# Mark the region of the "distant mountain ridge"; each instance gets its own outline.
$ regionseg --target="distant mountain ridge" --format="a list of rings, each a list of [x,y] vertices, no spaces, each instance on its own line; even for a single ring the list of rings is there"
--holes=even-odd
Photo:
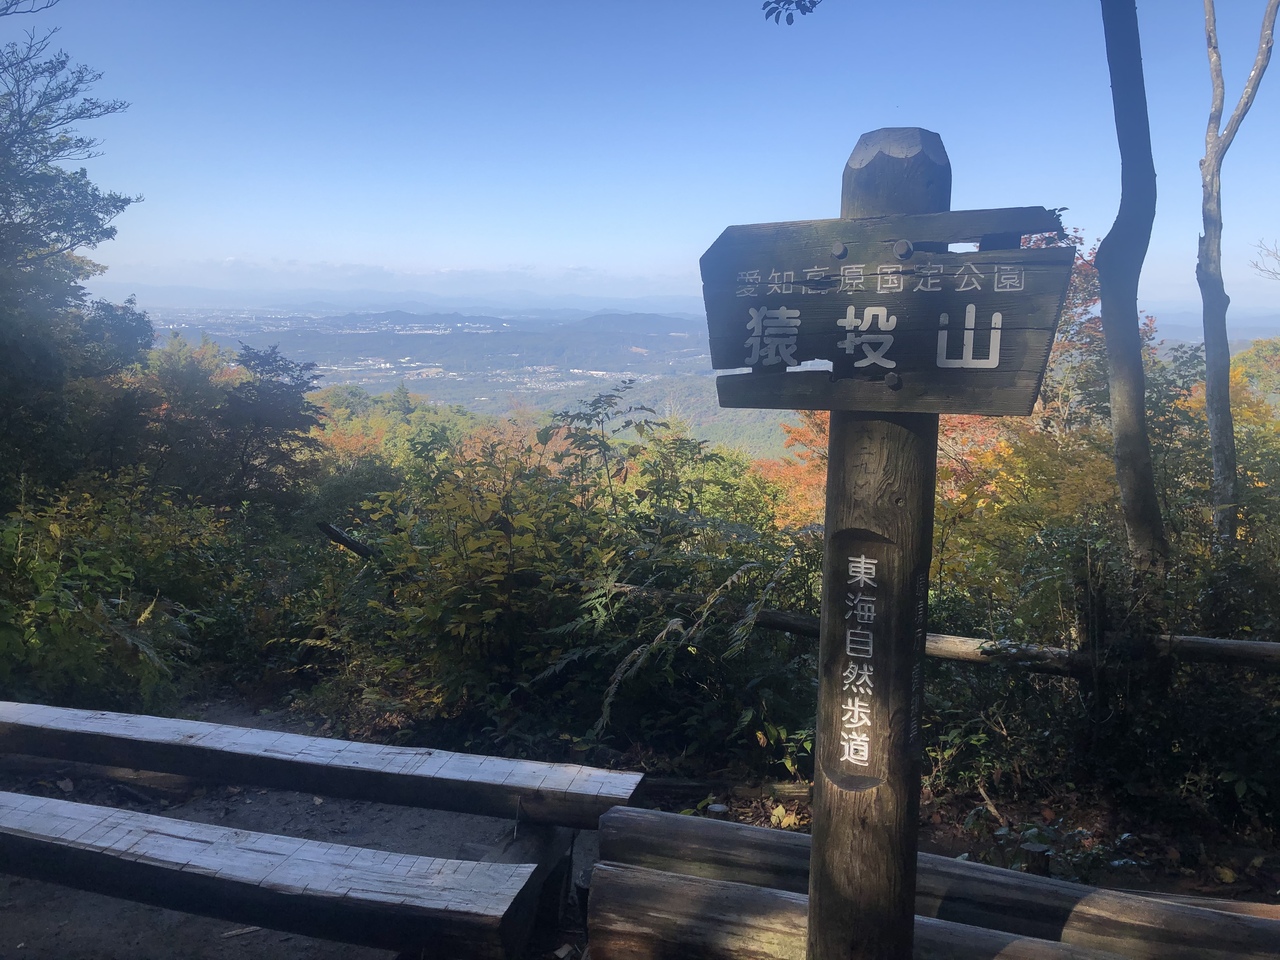
[[[179,284],[131,283],[107,277],[89,279],[87,285],[92,295],[118,301],[135,294],[141,309],[169,312],[176,310],[258,310],[279,313],[290,312],[336,314],[351,310],[385,311],[398,309],[416,313],[456,310],[472,314],[493,314],[574,313],[585,316],[608,311],[700,315],[702,301],[697,295],[665,294],[626,296],[548,293],[511,289],[478,295],[447,295],[412,289],[392,290],[368,289],[335,290],[315,287],[265,287],[259,288],[207,287]]]
[[[156,330],[178,329],[194,340],[205,334],[232,351],[244,343],[259,349],[275,345],[290,359],[316,363],[322,386],[353,382],[374,393],[390,392],[403,381],[410,390],[440,403],[459,404],[480,413],[504,414],[514,408],[553,410],[569,408],[629,379],[637,382],[629,402],[649,405],[662,417],[685,422],[695,437],[740,447],[759,457],[783,453],[779,422],[787,416],[774,411],[724,410],[718,407],[704,318],[685,315],[606,311],[580,317],[573,311],[530,311],[516,317],[460,312],[419,312],[396,310],[362,310],[324,315],[207,311],[155,312]]]
[[[589,370],[632,376],[656,376],[710,369],[704,324],[680,317],[652,314],[600,314],[572,321],[468,315],[459,313],[415,314],[402,311],[384,311],[317,317],[295,315],[209,318],[183,326],[194,326],[231,349],[242,342],[260,348],[278,344],[282,352],[293,359],[317,363],[329,380],[360,379],[341,374],[362,368],[417,378],[424,369],[440,369],[435,375],[518,372],[527,369],[546,374],[546,368]]]

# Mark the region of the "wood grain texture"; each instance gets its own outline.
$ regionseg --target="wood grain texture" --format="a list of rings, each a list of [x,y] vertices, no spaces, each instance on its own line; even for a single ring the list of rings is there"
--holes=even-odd
[[[918,855],[915,914],[1046,940],[1057,940],[1140,960],[1227,960],[1234,957],[1268,960],[1280,959],[1280,920],[1226,913],[1208,907],[1107,890],[926,854]],[[764,886],[800,894],[808,888],[811,839],[807,835],[645,810],[617,808],[601,818],[600,858],[678,874]]]
[[[532,913],[525,902],[537,896],[529,880],[536,867],[530,864],[488,864],[420,857],[232,829],[54,799],[0,793],[0,871],[228,920],[389,949],[438,948],[442,953],[495,958],[518,956],[526,941]]]
[[[836,410],[830,416],[827,475],[812,825],[813,837],[809,883],[808,960],[899,960],[912,954],[921,746],[919,719],[923,694],[923,662],[927,622],[927,589],[932,540],[938,424],[937,414],[917,413],[866,415]],[[892,128],[862,135],[845,170],[842,213],[864,217],[949,206],[950,169],[939,137],[929,131]]]
[[[901,410],[914,392],[929,400],[931,412],[943,412],[954,394],[992,394],[1000,412],[1028,410],[1034,402],[1045,368],[1074,259],[1074,247],[952,254],[915,252],[905,262],[887,251],[833,244],[818,237],[802,245],[784,246],[762,234],[726,250],[713,266],[704,259],[703,280],[713,369],[752,367],[757,376],[777,375],[810,359],[829,360],[835,365],[830,380],[895,386],[862,398],[878,397],[888,410]],[[783,353],[766,347],[780,331],[767,327],[755,329],[759,312],[785,309],[792,319]],[[867,319],[878,308],[889,318],[885,327],[878,321],[856,335],[869,340],[883,356],[872,356],[873,347],[856,343],[848,328],[851,317]],[[847,292],[840,271],[854,265],[864,279]],[[997,276],[1016,276],[1017,291],[993,289]],[[988,368],[961,360],[962,354],[995,364]],[[793,282],[767,283],[768,278],[794,278]],[[970,309],[975,328],[965,332]],[[877,270],[898,271],[878,280]],[[882,292],[877,290],[884,278],[893,282]],[[744,283],[743,278],[760,278],[760,282]]]
[[[1031,412],[1039,387],[1039,378],[1030,373],[1013,375],[1011,381],[1002,385],[958,380],[951,383],[943,376],[932,382],[918,377],[905,377],[893,388],[884,380],[833,380],[830,372],[814,370],[796,370],[777,374],[743,373],[722,375],[715,378],[720,407],[791,410],[802,409],[860,412],[975,414],[990,416],[1025,416]]]
[[[1041,207],[1012,207],[974,210],[940,211],[918,214],[854,214],[833,219],[779,222],[730,226],[720,235],[728,238],[726,244],[736,242],[738,238],[755,234],[777,236],[785,243],[805,242],[817,235],[850,244],[893,244],[898,238],[943,243],[980,243],[986,236],[1015,234],[1022,236],[1044,233],[1062,234],[1061,220],[1058,212]],[[707,253],[721,251],[714,243]]]
[[[1044,372],[1074,260],[1074,247],[1020,249],[1021,236],[1046,233],[1064,236],[1058,213],[1041,207],[949,212],[951,173],[940,137],[918,128],[886,128],[862,137],[845,167],[840,219],[731,226],[713,243],[700,260],[713,369],[752,368],[756,375],[720,385],[722,406],[878,410],[898,412],[984,412],[1025,414],[1033,406]],[[807,377],[804,385],[761,378],[814,359],[834,365],[831,377]],[[948,243],[977,242],[977,252],[949,252]],[[866,311],[886,311],[874,321]]]
[[[925,599],[931,540],[938,417],[922,413],[874,420],[845,413],[831,416],[827,492],[813,811],[814,865],[809,879],[811,959],[818,960],[847,956],[850,942],[859,944],[852,956],[890,960],[909,952],[914,898],[921,742],[918,728],[925,636]],[[853,731],[869,736],[865,766],[848,760],[845,739]],[[865,665],[872,670],[869,695],[848,687],[847,670]],[[869,724],[861,731],[849,730],[849,705],[866,701]],[[850,656],[849,634],[860,627],[866,630],[869,657]],[[854,560],[875,561],[874,582],[860,584],[852,577]],[[872,621],[862,623],[853,598],[874,597]]]
[[[593,830],[600,814],[615,804],[626,804],[644,775],[603,770],[571,764],[553,764],[321,738],[192,721],[0,701],[0,752],[23,753],[112,766],[126,766],[208,779],[493,816]]]
[[[917,253],[904,261],[885,253],[852,246],[838,260],[824,241],[788,248],[761,236],[748,245],[725,252],[730,259],[722,270],[703,279],[714,368],[741,367],[748,306],[800,307],[798,360],[832,356],[845,331],[835,326],[852,304],[858,308],[884,306],[897,317],[896,330],[902,334],[923,326],[936,335],[941,311],[961,319],[967,303],[975,303],[984,322],[993,310],[1002,312],[1006,330],[1054,330],[1056,314],[1075,256],[1071,247],[945,254]],[[765,279],[773,269],[794,274],[795,282],[746,284],[738,277],[743,272],[760,271]],[[840,278],[842,264],[859,264],[866,273],[857,290],[842,292]],[[1022,289],[1012,291],[991,289],[997,271],[1012,272]],[[881,284],[900,284],[904,289],[876,291]],[[896,273],[877,279],[878,267],[889,268]],[[979,289],[956,289],[967,282],[980,284]],[[826,275],[821,279],[804,279],[820,270]],[[892,356],[905,347],[895,340]],[[931,345],[926,357],[931,363],[935,352]]]
[[[633,866],[605,862],[595,865],[589,906],[588,933],[592,960],[803,960],[805,952],[808,907],[805,895],[743,884],[675,875]],[[1116,960],[1113,954],[924,917],[914,918],[914,957],[931,960]]]
[[[572,855],[576,831],[569,828],[543,824],[514,824],[512,830],[496,844],[465,844],[458,849],[459,858],[484,863],[531,864],[535,866],[528,883],[540,893],[535,903],[532,899],[522,907],[532,914],[530,927],[537,935],[555,936],[560,927],[566,905],[572,870]]]

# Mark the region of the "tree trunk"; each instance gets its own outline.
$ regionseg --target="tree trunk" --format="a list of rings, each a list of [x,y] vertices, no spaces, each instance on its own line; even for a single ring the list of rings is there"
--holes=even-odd
[[[1199,239],[1196,278],[1201,291],[1206,371],[1206,406],[1213,472],[1212,493],[1215,531],[1224,544],[1235,542],[1239,518],[1239,488],[1233,418],[1230,402],[1230,351],[1225,319],[1230,301],[1225,289],[1221,269],[1222,214],[1221,209],[1221,167],[1225,154],[1250,107],[1270,59],[1275,24],[1280,0],[1270,0],[1265,8],[1257,56],[1239,100],[1224,129],[1220,129],[1225,100],[1221,61],[1218,46],[1214,0],[1204,0],[1206,42],[1213,92],[1206,136],[1205,156],[1201,161],[1203,234]]]
[[[1156,177],[1153,162],[1135,0],[1100,0],[1117,133],[1122,165],[1121,207],[1110,231],[1099,247],[1095,261],[1100,283],[1101,315],[1107,350],[1115,466],[1130,550],[1139,569],[1162,566],[1168,550],[1157,496],[1145,415],[1145,381],[1137,304],[1138,282],[1149,243],[1155,211]]]
[[[1226,322],[1230,298],[1226,293],[1221,271],[1221,243],[1222,225],[1220,195],[1220,171],[1221,155],[1215,150],[1207,153],[1201,164],[1203,184],[1202,205],[1203,235],[1199,238],[1196,277],[1201,292],[1205,358],[1206,410],[1208,424],[1213,475],[1211,491],[1215,531],[1221,540],[1228,543],[1235,540],[1239,515],[1236,448],[1230,398],[1230,353]]]

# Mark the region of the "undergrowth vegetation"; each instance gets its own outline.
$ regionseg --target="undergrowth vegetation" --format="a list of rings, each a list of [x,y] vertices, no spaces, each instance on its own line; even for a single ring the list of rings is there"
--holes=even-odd
[[[822,535],[811,487],[822,484],[825,422],[815,414],[793,429],[793,458],[757,465],[628,405],[626,385],[551,417],[490,421],[436,406],[404,390],[379,398],[345,386],[312,393],[309,373],[276,356],[234,357],[172,338],[119,373],[121,389],[143,389],[132,419],[114,425],[136,466],[98,469],[41,484],[20,472],[7,477],[15,494],[0,528],[0,695],[48,702],[167,711],[188,695],[230,683],[252,696],[287,700],[350,736],[443,744],[529,757],[587,759],[687,774],[810,775],[817,638],[756,623],[761,609],[818,614]],[[1144,580],[1129,569],[1115,498],[1103,395],[1091,399],[1062,381],[1079,373],[1079,356],[1057,366],[1036,419],[1000,422],[959,417],[944,426],[931,595],[931,629],[1004,643],[1068,648],[1090,665],[1072,675],[1046,675],[1004,665],[929,663],[925,783],[934,795],[1044,796],[1073,783],[1095,784],[1169,821],[1192,817],[1269,828],[1276,817],[1277,679],[1271,674],[1156,657],[1141,640],[1166,633],[1275,640],[1280,601],[1274,509],[1280,434],[1273,408],[1240,378],[1240,444],[1251,493],[1245,533],[1234,551],[1212,551],[1198,354],[1183,349],[1151,358],[1153,437],[1177,554],[1165,577]],[[233,441],[252,454],[226,464],[207,448]],[[271,421],[255,431],[254,397],[269,397]],[[1089,343],[1088,330],[1063,341],[1063,354]],[[180,449],[188,435],[205,438],[193,451]]]

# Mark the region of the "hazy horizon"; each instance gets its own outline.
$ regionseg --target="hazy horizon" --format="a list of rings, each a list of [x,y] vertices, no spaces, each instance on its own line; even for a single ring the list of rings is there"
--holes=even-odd
[[[214,8],[146,0],[64,0],[49,11],[0,23],[6,39],[59,27],[56,42],[77,62],[104,73],[93,94],[130,101],[128,111],[84,124],[84,133],[103,139],[103,153],[86,164],[101,187],[146,196],[118,219],[119,237],[88,253],[120,288],[173,287],[279,296],[293,290],[428,295],[462,302],[597,303],[699,297],[698,259],[727,225],[832,217],[838,213],[841,170],[860,133],[884,126],[920,126],[939,132],[952,160],[954,209],[1036,205],[1067,208],[1063,220],[1089,243],[1107,233],[1118,207],[1120,171],[1101,24],[1096,5],[989,0],[917,4],[908,20],[891,4],[827,3],[789,28],[766,23],[752,0],[710,0],[697,4],[582,3],[550,9],[504,0],[482,5],[390,5],[373,11],[349,5],[231,0]],[[1200,159],[1210,98],[1201,5],[1193,0],[1170,0],[1139,11],[1160,197],[1141,293],[1147,310],[1194,311],[1196,239],[1200,231]],[[1280,236],[1280,192],[1269,189],[1280,144],[1280,81],[1267,77],[1227,157],[1223,177],[1224,271],[1235,318],[1276,308],[1280,286],[1249,269],[1256,243]],[[1261,4],[1231,4],[1217,13],[1229,106],[1233,104],[1256,53]]]

